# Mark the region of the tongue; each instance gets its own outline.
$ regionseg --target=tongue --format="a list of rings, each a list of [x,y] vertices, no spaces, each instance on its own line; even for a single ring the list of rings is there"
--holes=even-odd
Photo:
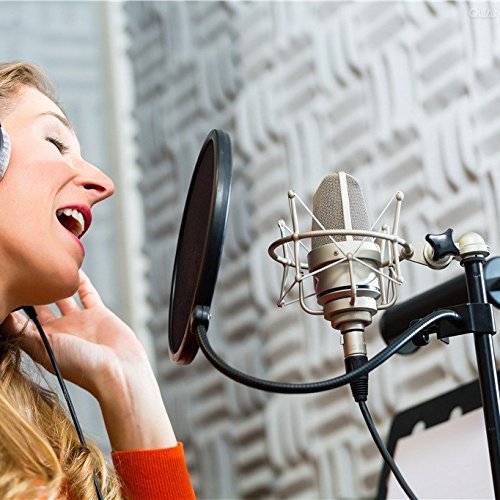
[[[58,218],[59,222],[68,230],[74,234],[76,234],[75,233],[77,229],[78,223],[74,218],[70,216],[66,216],[65,214],[61,214]]]

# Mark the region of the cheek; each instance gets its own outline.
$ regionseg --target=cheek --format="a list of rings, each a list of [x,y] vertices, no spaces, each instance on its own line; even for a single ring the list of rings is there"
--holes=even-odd
[[[24,135],[20,137],[17,133],[15,136],[11,134],[11,152],[8,170],[12,170],[21,171],[39,158],[45,158],[37,144],[32,137],[28,137]]]
[[[1,199],[0,203],[5,204],[4,200],[14,207],[20,204],[28,204],[31,199],[34,202],[39,203],[50,194],[50,187],[54,182],[50,176],[50,171],[44,162],[34,162],[27,159],[24,162],[21,157],[12,159],[6,172],[4,177],[0,183],[0,193]]]
[[[60,170],[55,162],[33,161],[33,151],[29,159],[18,151],[11,161],[4,177],[0,182],[0,258],[7,266],[9,278],[14,284],[13,293],[24,304],[46,304],[71,296],[77,291],[79,283],[79,259],[78,252],[69,241],[55,215],[55,200],[60,190],[68,182],[67,174]]]
[[[48,304],[71,296],[77,291],[79,284],[79,268],[81,263],[66,240],[64,234],[60,237],[57,219],[51,226],[44,225],[32,220],[30,225],[18,222],[5,224],[0,217],[0,257],[7,266],[12,284],[12,294],[23,304]]]

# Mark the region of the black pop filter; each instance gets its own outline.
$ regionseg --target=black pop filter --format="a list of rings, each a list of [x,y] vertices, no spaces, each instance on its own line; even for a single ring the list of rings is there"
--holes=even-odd
[[[198,350],[198,345],[192,323],[193,312],[196,306],[210,307],[218,273],[225,233],[231,185],[232,165],[231,142],[228,134],[220,130],[212,130],[208,135],[199,154],[191,181],[184,209],[176,252],[171,289],[169,313],[169,351],[171,360],[178,364],[188,364],[193,360]]]

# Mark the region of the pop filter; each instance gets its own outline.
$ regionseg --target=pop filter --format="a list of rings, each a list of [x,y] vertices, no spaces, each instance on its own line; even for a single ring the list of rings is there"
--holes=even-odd
[[[231,142],[228,134],[220,130],[212,130],[208,135],[199,154],[189,188],[182,219],[176,251],[170,297],[168,333],[170,359],[177,364],[189,364],[194,358],[198,350],[198,344],[192,319],[196,306],[210,307],[218,273],[225,233],[231,185],[232,163]]]

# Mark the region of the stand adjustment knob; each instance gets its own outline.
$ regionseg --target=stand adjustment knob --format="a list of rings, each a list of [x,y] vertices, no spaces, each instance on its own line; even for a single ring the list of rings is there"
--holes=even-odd
[[[459,256],[460,254],[459,248],[456,246],[453,240],[453,230],[449,228],[441,234],[427,234],[425,237],[426,241],[429,243],[433,250],[432,259],[436,262],[448,256]]]

